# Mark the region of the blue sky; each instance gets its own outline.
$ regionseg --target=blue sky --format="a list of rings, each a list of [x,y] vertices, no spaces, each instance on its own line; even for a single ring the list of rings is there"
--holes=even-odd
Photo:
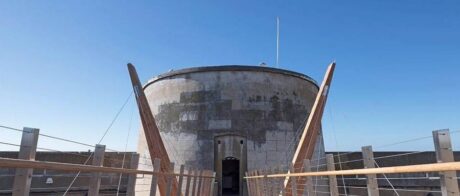
[[[256,64],[263,62],[273,65],[275,61],[275,19],[279,15],[281,23],[280,67],[309,75],[320,82],[327,66],[334,59],[338,64],[323,122],[327,150],[358,150],[364,145],[380,146],[402,140],[432,135],[431,130],[443,128],[460,131],[460,64],[457,60],[460,50],[460,2],[417,0],[395,1],[325,1],[144,1],[44,1],[36,2],[14,1],[0,1],[0,124],[16,127],[30,126],[40,128],[42,133],[73,139],[96,144],[132,89],[125,65],[129,61],[135,64],[143,81],[168,70],[194,66],[228,64]],[[139,124],[137,112],[132,98],[103,142],[110,148],[123,150],[129,127],[132,129],[127,150],[135,150]],[[433,150],[430,139],[374,150]],[[40,138],[39,146],[64,150],[87,150],[83,147]],[[19,143],[19,134],[2,130],[0,140]],[[455,150],[460,150],[459,134],[453,136]],[[1,150],[10,149],[4,145],[0,145]],[[132,115],[134,123],[129,124]]]

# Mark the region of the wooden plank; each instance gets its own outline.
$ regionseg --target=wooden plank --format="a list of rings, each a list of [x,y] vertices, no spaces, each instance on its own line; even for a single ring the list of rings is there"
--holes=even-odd
[[[302,172],[301,168],[302,168],[304,158],[305,159],[311,159],[314,151],[314,147],[316,143],[317,137],[320,131],[321,125],[321,121],[328,95],[329,90],[332,82],[333,75],[335,68],[335,61],[329,65],[315,100],[314,104],[310,113],[308,117],[306,125],[303,131],[295,152],[293,158],[292,163],[294,166],[296,172]],[[289,187],[290,180],[286,180],[284,184],[286,188]],[[296,183],[300,184],[304,184],[304,178],[300,178],[301,181]],[[299,194],[303,193],[300,190],[298,193]],[[286,195],[290,195],[293,193],[289,193]]]
[[[206,191],[204,191],[206,188],[207,184],[207,180],[206,180],[202,178],[201,179],[200,193],[202,193],[199,195],[204,196],[206,196]],[[203,175],[206,175],[207,173],[207,172],[205,169],[203,172]]]
[[[88,196],[98,196],[99,194],[100,184],[102,172],[96,172],[91,174],[93,175],[92,176],[89,182],[89,185]],[[103,145],[97,144],[95,147],[95,152],[94,150],[92,164],[94,166],[99,166],[99,167],[103,166],[105,150],[105,145]]]
[[[250,179],[245,179],[247,184],[248,193],[250,196],[253,195],[251,191],[251,188]],[[249,176],[247,171],[246,173],[245,171],[245,176]]]
[[[199,196],[201,196],[202,185],[203,181],[202,183],[203,179],[202,181],[203,170],[200,170],[198,179],[197,194]]]
[[[211,183],[211,179],[207,178],[208,179],[204,179],[203,178],[204,182],[203,188],[202,195],[207,196],[209,196],[210,192]],[[211,172],[209,171],[205,171],[205,174],[211,175]]]
[[[217,196],[217,194],[215,194],[215,190],[218,190],[216,189],[217,183],[215,179],[216,175],[216,172],[213,172],[212,174],[213,178],[211,178],[211,182],[210,195],[213,196]]]
[[[181,165],[180,168],[179,182],[178,187],[177,195],[175,196],[181,196],[182,188],[184,173],[184,169],[185,169],[184,165]]]
[[[21,142],[20,149],[18,155],[18,159],[31,160],[35,160],[37,146],[39,134],[39,129],[31,128],[24,127],[23,129]],[[30,192],[31,183],[32,179],[33,169],[16,169],[15,174],[13,185],[12,196],[28,196]]]
[[[186,180],[186,184],[185,195],[183,196],[189,196],[190,194],[190,186],[192,178],[192,176],[191,178],[192,172],[193,171],[190,167],[188,170],[188,175],[189,175]]]
[[[127,190],[126,195],[129,196],[134,196],[135,194],[135,183],[136,185],[137,174],[130,174],[129,176],[128,174]],[[139,154],[135,153],[133,153],[131,158],[129,168],[132,169],[136,169],[137,171],[139,160]]]
[[[160,172],[161,168],[161,160],[159,158],[155,158],[153,162],[154,171],[155,175],[152,175],[150,191],[150,196],[155,196],[157,191],[158,181],[158,180],[160,177],[161,176],[159,172]]]
[[[166,173],[170,170],[170,159],[168,155],[164,144],[149,105],[146,97],[135,68],[132,64],[128,63],[128,68],[134,92],[139,110],[143,128],[152,162],[154,158],[160,158],[162,162],[161,165],[161,172]],[[158,183],[161,195],[165,195],[166,191],[166,186],[167,180],[166,176],[161,175],[163,176],[159,176]],[[176,195],[178,188],[177,180],[172,181],[172,187],[171,191],[172,195]]]
[[[166,196],[171,196],[172,186],[173,179],[175,181],[176,179],[174,175],[169,175],[174,173],[174,164],[175,166],[174,162],[171,162],[170,165],[170,171],[166,174],[167,176],[167,185]],[[179,192],[178,190],[177,192]]]
[[[265,176],[261,176],[263,177],[256,180],[258,193],[260,196],[264,196],[263,178]],[[255,170],[255,174],[257,175],[261,175],[261,172],[259,170]]]
[[[252,196],[256,196],[258,195],[256,191],[256,187],[255,180],[257,179],[246,178],[247,181],[248,179],[251,185],[252,192],[251,196],[254,195]],[[253,171],[248,171],[248,175],[249,177],[254,176],[255,176]]]
[[[433,137],[435,146],[437,162],[442,163],[455,162],[454,158],[452,148],[451,140],[449,130],[445,129],[446,130],[441,130],[433,131]],[[454,171],[450,171],[446,172],[439,172],[440,178],[441,191],[443,196],[456,196],[460,195],[459,190],[456,172]]]
[[[194,170],[194,174],[192,188],[192,196],[196,196],[196,191],[198,183],[197,184],[198,174],[198,170]]]
[[[362,154],[363,158],[364,168],[375,168],[374,156],[373,153],[372,146],[365,146],[363,147],[362,148]],[[366,179],[368,195],[371,196],[379,196],[379,192],[377,178],[376,174],[368,174]]]

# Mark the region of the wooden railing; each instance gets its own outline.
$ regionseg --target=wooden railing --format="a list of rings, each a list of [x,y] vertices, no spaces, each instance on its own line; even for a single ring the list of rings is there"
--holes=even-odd
[[[363,168],[356,169],[336,170],[336,165],[343,163],[336,163],[334,157],[340,155],[327,154],[326,157],[320,158],[325,160],[324,164],[316,165],[312,166],[310,160],[305,160],[301,170],[304,172],[293,172],[292,165],[285,172],[278,169],[265,169],[248,171],[245,178],[250,196],[283,195],[291,195],[295,196],[306,195],[310,196],[315,195],[327,195],[336,196],[341,195],[352,196],[357,194],[350,194],[349,189],[363,189],[368,191],[357,195],[379,196],[381,193],[390,191],[399,196],[402,192],[406,195],[428,195],[459,196],[459,186],[456,171],[460,171],[460,162],[455,162],[453,154],[449,130],[433,131],[433,137],[436,154],[437,163],[397,166],[379,167],[377,160],[381,160],[387,158],[395,158],[407,156],[412,153],[405,153],[390,156],[374,158],[371,145],[362,147],[362,158],[346,162],[362,162]],[[412,174],[414,173],[424,173],[428,176],[429,173],[436,173],[440,175],[436,178],[430,178],[433,180],[439,180],[438,188],[426,190],[395,187],[387,176],[393,174]],[[366,180],[366,186],[347,186],[345,180],[344,176],[348,176],[352,179],[361,176],[360,178]],[[386,186],[390,185],[389,188],[379,186],[377,175],[384,176],[380,180],[384,182]],[[325,165],[326,171],[310,171]],[[319,183],[312,178],[314,177],[324,181]],[[284,182],[288,180],[291,182],[286,188]],[[417,180],[408,178],[406,180]],[[336,179],[341,176],[341,180]],[[399,178],[404,180],[404,176]],[[342,186],[337,185],[342,182]]]

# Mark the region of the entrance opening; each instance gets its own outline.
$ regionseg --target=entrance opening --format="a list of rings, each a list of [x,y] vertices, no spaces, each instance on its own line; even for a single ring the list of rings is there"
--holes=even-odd
[[[233,157],[228,157],[223,160],[222,161],[222,195],[224,196],[228,196],[239,195],[240,181],[239,171],[240,161],[237,159]]]

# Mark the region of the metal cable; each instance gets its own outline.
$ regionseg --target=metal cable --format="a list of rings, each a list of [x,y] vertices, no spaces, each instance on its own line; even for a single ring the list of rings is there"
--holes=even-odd
[[[106,130],[105,131],[103,135],[99,141],[98,144],[100,144],[108,132],[111,128],[114,123],[118,118],[118,117],[122,110],[123,110],[130,99],[133,93],[133,91],[131,91],[128,97],[125,102],[124,102],[122,106],[118,111],[113,119]],[[66,191],[64,192],[63,196],[65,196],[68,192],[78,177],[80,175],[81,171],[79,171],[71,182]],[[85,165],[87,164],[91,157],[94,153],[93,151],[88,157],[84,164]]]
[[[126,139],[124,152],[123,156],[123,160],[121,168],[124,168],[125,159],[126,155],[126,152],[128,144],[131,128],[133,115],[134,109],[132,109],[131,114],[130,120],[129,123],[127,138]],[[116,196],[120,195],[119,194],[119,190],[121,183],[121,181],[123,173],[120,173],[119,178],[117,189],[117,191]]]
[[[382,173],[382,174],[386,180],[390,185],[393,190],[397,196],[399,196],[399,193],[398,193],[393,185],[387,177],[385,173]],[[374,163],[379,169],[380,167],[376,161],[374,159]]]

